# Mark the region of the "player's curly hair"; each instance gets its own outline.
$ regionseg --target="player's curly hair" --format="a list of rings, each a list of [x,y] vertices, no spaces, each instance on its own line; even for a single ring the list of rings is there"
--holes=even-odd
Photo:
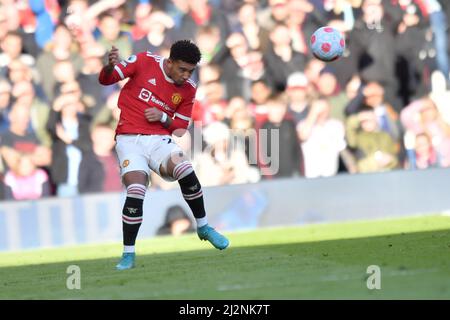
[[[199,49],[196,44],[189,40],[179,40],[172,45],[170,49],[170,59],[174,61],[176,60],[180,60],[187,63],[197,65],[201,59],[201,54]]]

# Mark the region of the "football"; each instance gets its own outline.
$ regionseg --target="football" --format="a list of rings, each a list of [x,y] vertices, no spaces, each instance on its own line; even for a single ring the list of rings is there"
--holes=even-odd
[[[344,37],[341,32],[340,32],[334,28],[327,26],[319,28],[315,31],[311,37],[310,42],[310,46],[313,54],[317,59],[328,62],[336,60],[342,56],[344,52],[345,46],[345,41]]]

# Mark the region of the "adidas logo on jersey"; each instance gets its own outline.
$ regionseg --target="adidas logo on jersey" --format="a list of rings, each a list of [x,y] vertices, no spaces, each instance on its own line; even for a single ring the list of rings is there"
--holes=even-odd
[[[156,85],[156,79],[154,78],[150,79],[149,78],[148,82],[153,85]]]

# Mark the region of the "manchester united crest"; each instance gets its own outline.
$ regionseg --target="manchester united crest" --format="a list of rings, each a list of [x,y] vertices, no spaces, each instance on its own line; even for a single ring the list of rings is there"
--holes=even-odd
[[[174,93],[171,98],[172,103],[176,105],[177,105],[181,102],[182,98],[180,94],[178,93]]]

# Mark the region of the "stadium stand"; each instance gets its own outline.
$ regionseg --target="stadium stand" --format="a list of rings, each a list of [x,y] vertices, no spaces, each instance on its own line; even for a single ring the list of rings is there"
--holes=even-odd
[[[199,44],[204,58],[192,79],[199,83],[190,132],[191,155],[198,172],[208,172],[214,166],[216,177],[205,175],[205,185],[218,185],[250,183],[283,177],[315,177],[406,169],[446,168],[450,166],[450,110],[447,103],[449,77],[448,24],[450,6],[444,0],[295,0],[241,1],[99,0],[4,1],[0,6],[0,168],[2,200],[17,200],[118,190],[117,170],[112,164],[110,150],[98,151],[99,139],[114,139],[106,127],[114,128],[119,113],[115,105],[118,91],[123,84],[105,87],[96,84],[106,51],[113,45],[120,49],[123,58],[142,49],[165,56],[171,43],[181,38],[190,38]],[[346,34],[347,48],[344,56],[337,61],[325,64],[315,59],[308,48],[309,39],[315,28],[329,24]],[[281,143],[277,169],[273,171],[265,160],[271,159],[269,154],[262,154],[258,143],[271,141],[260,134],[277,129]],[[231,140],[239,140],[238,149],[214,152],[224,138],[226,146],[237,146]],[[36,191],[17,192],[18,186],[32,180]],[[152,188],[170,189],[172,185],[153,179]],[[220,128],[232,129],[226,137]],[[113,141],[105,141],[106,146],[113,145]]]

